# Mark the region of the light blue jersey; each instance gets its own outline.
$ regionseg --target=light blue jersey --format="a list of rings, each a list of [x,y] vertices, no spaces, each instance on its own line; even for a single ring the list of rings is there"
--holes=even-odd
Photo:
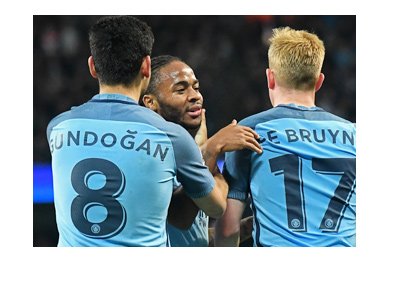
[[[182,230],[171,225],[172,224],[167,224],[167,231],[169,238],[171,248],[172,247],[207,247],[209,242],[208,234],[208,230],[209,218],[204,212],[200,210],[194,220],[190,228],[186,230]]]
[[[202,157],[196,144],[188,132],[179,125],[165,121],[162,117],[149,109],[140,106],[133,100],[120,94],[102,94],[95,96],[88,102],[56,117],[48,124],[47,135],[52,155],[52,164],[56,217],[59,234],[59,246],[165,246],[167,238],[166,231],[166,219],[173,188],[173,181],[175,177],[181,182],[190,198],[199,198],[205,196],[213,189],[214,181],[206,166],[202,162]]]
[[[189,229],[185,230],[180,229],[175,227],[167,222],[167,233],[169,242],[169,246],[174,247],[207,247],[209,242],[208,233],[208,227],[209,217],[201,210],[199,210],[191,225]],[[181,185],[175,178],[174,183],[174,190],[178,189]]]
[[[355,125],[317,107],[309,108],[291,105],[280,105],[267,111],[243,119],[239,124],[251,127],[261,136],[262,155],[246,150],[227,153],[224,168],[224,174],[230,186],[228,197],[234,199],[245,200],[250,193],[254,213],[253,236],[255,246],[356,246],[356,130]]]

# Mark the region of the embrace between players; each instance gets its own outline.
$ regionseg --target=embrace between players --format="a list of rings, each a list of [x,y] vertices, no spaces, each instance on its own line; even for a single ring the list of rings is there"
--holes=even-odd
[[[236,246],[252,236],[254,246],[356,246],[355,125],[348,121],[315,106],[315,94],[323,84],[324,76],[321,72],[325,51],[323,43],[315,34],[287,27],[274,29],[268,52],[269,67],[266,71],[269,95],[273,108],[246,118],[238,123],[234,120],[211,137],[207,137],[206,118],[198,81],[192,69],[181,59],[167,55],[150,58],[154,37],[147,24],[131,16],[102,17],[89,31],[91,53],[88,62],[91,75],[99,81],[99,93],[87,102],[55,117],[48,125],[47,135],[52,151],[52,162],[56,216],[60,246]],[[68,134],[82,134],[88,131],[105,134],[97,144],[76,144],[67,148],[56,148]],[[113,141],[127,134],[142,144],[131,147],[141,152],[132,152]],[[217,165],[217,158],[225,153],[225,161],[222,174]],[[243,213],[249,201],[254,216],[243,218]],[[302,140],[287,140],[292,133],[301,134]],[[157,146],[158,157],[153,155],[152,146]],[[209,225],[209,216],[216,220],[215,225]],[[341,134],[346,134],[347,141],[343,142]]]

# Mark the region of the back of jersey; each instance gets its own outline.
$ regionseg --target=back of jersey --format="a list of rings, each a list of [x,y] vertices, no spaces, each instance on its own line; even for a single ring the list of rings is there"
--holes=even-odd
[[[119,95],[99,95],[90,101],[55,118],[48,126],[48,138],[52,156],[54,187],[54,195],[57,223],[60,235],[59,246],[166,246],[166,233],[165,228],[167,212],[173,189],[173,180],[176,175],[176,165],[173,146],[170,132],[163,131],[169,124],[151,110],[138,106],[132,99]],[[158,128],[164,124],[164,129]]]
[[[232,177],[232,193],[229,197],[235,197],[234,193],[247,187],[242,184],[235,187],[235,181],[240,173],[249,178],[246,184],[251,195],[254,218],[253,238],[256,246],[355,246],[356,242],[356,130],[354,124],[316,107],[309,108],[291,105],[281,105],[243,120],[240,124],[252,127],[262,138],[261,142],[264,152],[260,155],[252,153],[228,156],[226,170]],[[232,166],[240,162],[248,165],[241,168]]]

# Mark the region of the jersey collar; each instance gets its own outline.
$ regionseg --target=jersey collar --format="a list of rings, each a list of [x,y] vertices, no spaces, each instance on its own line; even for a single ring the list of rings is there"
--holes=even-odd
[[[293,103],[289,103],[291,104],[280,104],[276,106],[279,107],[277,106],[282,107],[286,107],[302,110],[308,110],[312,111],[317,110],[319,111],[324,109],[321,108],[316,106],[310,107],[303,106],[301,105],[297,105]]]
[[[92,97],[91,101],[122,101],[124,102],[137,104],[137,101],[136,101],[129,97],[125,95],[114,93],[105,93],[101,94],[98,94]]]

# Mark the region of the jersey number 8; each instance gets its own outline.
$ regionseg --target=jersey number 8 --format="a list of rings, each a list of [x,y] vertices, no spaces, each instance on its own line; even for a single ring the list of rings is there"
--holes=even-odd
[[[72,221],[76,228],[84,235],[91,238],[97,238],[102,239],[111,237],[117,235],[124,227],[126,223],[126,211],[116,198],[121,195],[125,188],[125,177],[122,171],[112,162],[104,159],[96,158],[89,158],[78,162],[74,167],[71,174],[71,182],[74,189],[78,194],[71,203],[71,215]],[[99,181],[104,183],[102,185],[94,188],[90,182],[95,180],[97,176],[97,186]]]

